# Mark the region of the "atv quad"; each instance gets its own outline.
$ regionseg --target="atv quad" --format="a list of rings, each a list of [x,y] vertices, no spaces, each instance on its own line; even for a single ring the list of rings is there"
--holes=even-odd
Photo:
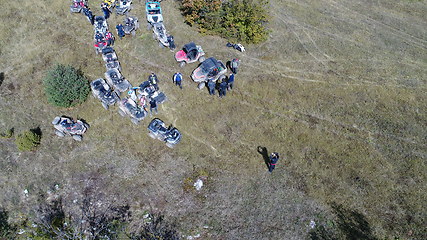
[[[86,132],[89,127],[89,125],[80,120],[74,121],[71,119],[67,117],[63,116],[62,117],[56,116],[52,122],[54,126],[55,130],[55,134],[60,137],[63,137],[67,135],[72,137],[73,139],[77,141],[81,141],[82,139],[82,135]]]
[[[167,99],[166,95],[164,93],[157,90],[156,89],[149,81],[146,81],[139,85],[139,89],[138,92],[140,95],[145,96],[150,100],[150,99],[154,99],[155,100],[157,104],[161,104],[165,102]]]
[[[87,6],[87,0],[73,0],[73,2],[71,6],[70,7],[70,11],[73,13],[79,13],[81,12],[83,8],[87,8],[88,4]]]
[[[128,90],[131,86],[131,85],[121,74],[117,69],[111,69],[105,72],[105,79],[107,80],[108,84],[112,85],[114,87],[115,91],[119,96],[121,92],[124,92]]]
[[[146,13],[148,25],[147,24],[148,29],[151,29],[152,25],[152,24],[156,23],[163,22],[162,9],[161,11],[160,3],[158,2],[153,2],[147,1],[146,4]]]
[[[153,26],[153,38],[157,40],[158,40],[160,48],[161,47],[169,47],[169,42],[167,36],[166,30],[164,25],[163,22],[158,22],[160,23],[154,23]]]
[[[198,61],[203,62],[205,59],[204,55],[206,55],[201,47],[202,46],[196,45],[193,41],[189,43],[184,45],[182,49],[175,54],[175,59],[180,63],[180,67],[184,67],[186,63],[192,63]]]
[[[194,81],[200,83],[198,87],[201,89],[205,86],[205,82],[210,81],[216,82],[219,78],[221,82],[226,76],[224,75],[227,71],[227,69],[223,62],[215,59],[214,57],[210,57],[201,63],[198,68],[195,69],[192,74],[191,77]]]
[[[132,0],[119,0],[119,2],[116,6],[116,13],[120,15],[124,15],[132,9],[131,2],[132,4]]]
[[[94,32],[97,33],[101,33],[104,37],[108,29],[108,24],[104,16],[95,16],[94,21]]]
[[[115,104],[119,99],[118,95],[113,91],[112,91],[111,87],[107,84],[105,80],[101,78],[100,78],[91,82],[91,87],[93,96],[97,98],[101,101],[103,107],[108,110],[109,106]]]
[[[149,133],[149,136],[153,138],[154,139],[158,139],[162,141],[166,142],[166,144],[169,148],[173,148],[175,145],[179,143],[182,137],[182,136],[178,129],[172,126],[166,127],[165,123],[161,120],[157,118],[154,118],[150,123],[147,128]]]
[[[124,21],[123,29],[125,33],[125,34],[129,35],[132,34],[134,36],[136,35],[136,31],[139,27],[138,17],[126,17]]]
[[[135,101],[129,98],[125,98],[125,99],[120,100],[118,105],[119,107],[119,111],[118,109],[119,114],[123,117],[127,115],[131,118],[131,121],[135,124],[137,124],[146,117],[147,113],[143,107],[138,105]]]
[[[120,73],[121,69],[120,62],[119,62],[116,54],[113,48],[111,47],[105,47],[102,51],[102,55],[107,71],[111,69],[117,69]]]

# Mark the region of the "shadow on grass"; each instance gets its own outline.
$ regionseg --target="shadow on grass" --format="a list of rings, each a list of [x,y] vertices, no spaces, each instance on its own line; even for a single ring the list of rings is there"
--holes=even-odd
[[[338,219],[337,218],[338,227],[342,233],[342,234],[346,236],[346,239],[353,240],[374,240],[376,239],[373,234],[370,226],[364,215],[361,214],[353,210],[347,209],[340,205],[332,204],[332,208]]]
[[[257,152],[262,155],[262,156],[267,167],[268,170],[269,168],[270,161],[267,148],[265,147],[258,146],[257,148]]]
[[[1,86],[5,78],[5,76],[4,72],[1,72],[0,75],[0,86]]]
[[[42,132],[40,128],[41,127],[35,127],[37,128],[30,129],[30,131],[38,135],[38,137],[39,135],[41,139],[42,136]]]
[[[373,234],[370,226],[364,215],[361,214],[353,210],[347,209],[340,205],[333,203],[331,206],[336,217],[337,217],[332,226],[327,226],[320,224],[313,229],[309,233],[309,239],[314,240],[336,240],[340,239],[353,240],[375,240],[377,239]]]

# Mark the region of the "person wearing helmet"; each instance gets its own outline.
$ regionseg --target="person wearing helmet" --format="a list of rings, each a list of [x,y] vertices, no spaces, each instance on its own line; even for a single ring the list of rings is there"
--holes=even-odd
[[[274,152],[270,155],[269,160],[270,160],[269,165],[269,172],[271,172],[275,169],[275,165],[276,165],[279,159],[279,154],[276,152]]]

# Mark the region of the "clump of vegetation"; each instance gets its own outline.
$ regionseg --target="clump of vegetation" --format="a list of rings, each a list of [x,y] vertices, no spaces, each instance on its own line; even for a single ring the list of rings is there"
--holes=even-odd
[[[9,224],[8,219],[8,214],[4,209],[0,209],[0,239],[14,239],[16,234],[15,235],[16,230],[16,226]]]
[[[83,103],[86,99],[90,90],[89,83],[87,79],[80,70],[78,70],[71,66],[67,66],[59,64],[50,70],[47,75],[43,81],[45,89],[45,92],[48,98],[48,102],[56,106],[63,107],[71,107]]]
[[[181,0],[182,5],[181,9],[185,18],[187,23],[191,25],[198,24],[199,28],[202,33],[212,34],[216,34],[233,41],[241,41],[247,43],[258,43],[266,40],[268,33],[265,27],[267,20],[267,15],[266,6],[268,2],[264,0],[257,1],[249,0],[233,0],[222,2],[219,0]]]
[[[40,143],[41,137],[42,136],[38,133],[32,130],[28,130],[20,134],[16,137],[15,142],[18,148],[18,150],[23,151],[30,151],[35,150]]]
[[[0,138],[7,139],[12,138],[13,134],[14,134],[14,130],[15,129],[11,128],[9,129],[4,132],[0,133]]]

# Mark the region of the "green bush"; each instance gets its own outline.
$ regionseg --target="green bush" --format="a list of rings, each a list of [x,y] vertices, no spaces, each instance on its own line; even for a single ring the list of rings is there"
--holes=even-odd
[[[231,0],[222,2],[218,0],[181,0],[181,10],[188,24],[193,25],[197,23],[201,33],[216,34],[232,41],[240,41],[246,43],[258,43],[266,40],[268,35],[265,25],[267,22],[267,15],[266,6],[268,2],[265,0],[254,1],[256,0]]]
[[[8,139],[12,137],[14,133],[14,130],[15,129],[11,128],[7,130],[3,133],[0,133],[0,138],[3,138]]]
[[[89,82],[88,81],[81,71],[78,70],[71,66],[57,65],[49,71],[47,75],[43,81],[48,102],[56,106],[63,107],[71,107],[83,103],[86,99],[90,90]]]
[[[15,142],[18,148],[18,150],[23,151],[30,151],[35,150],[40,143],[41,137],[41,135],[32,130],[28,130],[20,134],[16,137]]]

